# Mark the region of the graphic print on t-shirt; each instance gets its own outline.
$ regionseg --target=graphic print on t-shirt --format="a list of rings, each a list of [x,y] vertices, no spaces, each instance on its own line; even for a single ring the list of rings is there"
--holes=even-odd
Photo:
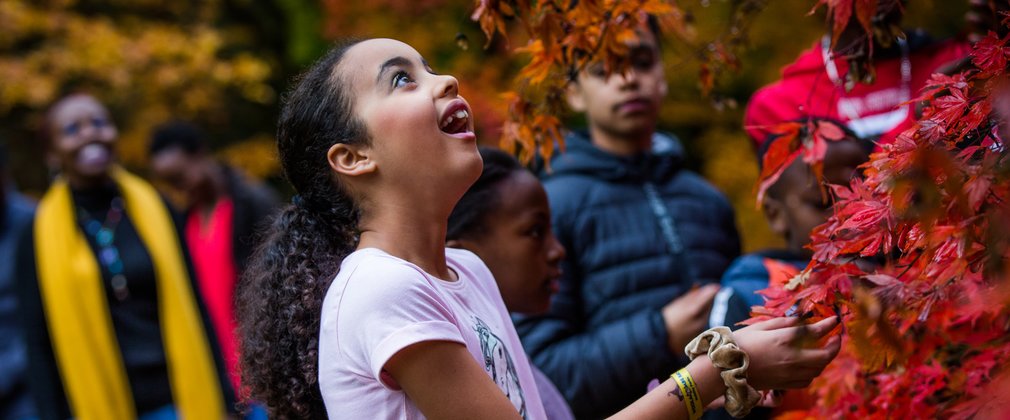
[[[474,316],[475,324],[474,328],[480,341],[484,362],[484,368],[498,386],[510,400],[523,418],[527,420],[527,412],[525,400],[513,360],[503,341],[480,319]]]

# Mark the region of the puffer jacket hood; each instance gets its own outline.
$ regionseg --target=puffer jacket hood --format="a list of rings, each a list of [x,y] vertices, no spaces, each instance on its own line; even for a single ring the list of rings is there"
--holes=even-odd
[[[562,153],[556,153],[551,163],[550,175],[585,175],[612,182],[661,182],[668,179],[684,166],[684,148],[678,139],[672,135],[657,133],[653,136],[651,151],[632,156],[619,156],[608,153],[592,145],[586,133],[582,131],[572,131],[566,137],[566,150]]]

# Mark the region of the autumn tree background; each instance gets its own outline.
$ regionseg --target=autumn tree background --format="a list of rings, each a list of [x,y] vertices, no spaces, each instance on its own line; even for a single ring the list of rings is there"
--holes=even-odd
[[[440,71],[456,75],[477,116],[479,140],[486,144],[497,144],[507,112],[502,96],[524,61],[509,51],[522,45],[523,38],[517,29],[509,45],[497,37],[484,49],[486,38],[470,17],[475,5],[467,0],[384,0],[353,2],[340,0],[204,1],[197,6],[164,0],[76,0],[48,1],[6,0],[0,3],[0,126],[0,139],[12,152],[11,166],[16,183],[30,194],[41,193],[47,181],[44,147],[37,134],[43,111],[59,94],[83,89],[98,95],[110,105],[121,132],[120,155],[125,164],[143,173],[146,138],[152,127],[171,118],[192,119],[209,130],[215,149],[230,162],[281,187],[272,141],[279,98],[290,79],[322,52],[331,41],[352,37],[389,36],[409,41]],[[781,68],[825,31],[821,16],[806,16],[812,5],[809,0],[781,0],[767,3],[749,22],[737,72],[725,72],[717,82],[717,89],[709,95],[700,94],[698,47],[664,40],[664,57],[671,90],[661,111],[660,127],[681,137],[689,151],[691,165],[729,195],[735,207],[747,251],[779,244],[754,206],[752,196],[757,170],[751,147],[741,127],[743,105],[754,90],[776,78]],[[956,18],[966,10],[965,2],[913,1],[906,19],[907,27],[925,27],[938,36],[955,35],[962,26]],[[681,1],[698,41],[725,35],[739,1]],[[577,119],[565,118],[573,127],[581,124]]]
[[[144,174],[146,139],[152,127],[172,118],[191,119],[209,130],[215,150],[225,159],[283,188],[272,144],[280,96],[293,76],[319,56],[331,42],[348,37],[391,37],[405,40],[420,50],[438,71],[458,76],[462,92],[475,108],[480,142],[497,145],[508,110],[501,93],[509,90],[526,57],[512,53],[526,42],[521,29],[509,24],[510,42],[498,37],[488,41],[471,15],[480,2],[461,0],[209,0],[195,3],[163,0],[0,0],[0,135],[0,139],[11,152],[11,172],[20,189],[37,196],[47,183],[44,147],[37,133],[46,107],[61,94],[78,90],[90,91],[109,104],[121,134],[119,150],[122,163]],[[690,154],[689,165],[721,188],[735,204],[746,251],[779,244],[754,206],[753,194],[757,168],[750,143],[741,127],[743,107],[753,90],[776,79],[781,68],[825,32],[823,14],[808,16],[813,0],[778,0],[761,2],[762,10],[747,19],[744,36],[739,37],[739,69],[720,73],[709,95],[701,94],[698,66],[708,41],[726,37],[741,3],[755,3],[738,0],[691,0],[678,2],[696,42],[680,43],[672,33],[664,39],[664,59],[671,91],[661,109],[660,128],[680,136]],[[910,0],[905,27],[924,27],[937,37],[953,36],[960,32],[967,1]],[[582,121],[562,114],[564,123],[577,127]]]
[[[557,74],[524,71],[547,51],[564,51],[565,33],[531,31],[523,23],[524,12],[569,13],[574,3],[566,1],[442,0],[207,0],[193,3],[164,0],[1,0],[0,5],[0,139],[11,152],[10,171],[19,188],[37,197],[49,181],[44,144],[38,133],[47,106],[64,93],[85,90],[108,103],[121,133],[119,154],[124,165],[144,174],[147,137],[153,126],[172,119],[190,119],[206,128],[220,157],[280,187],[273,135],[281,94],[293,76],[323,53],[332,41],[349,37],[394,37],[408,42],[424,54],[436,71],[455,75],[474,110],[480,142],[497,146],[503,135],[531,133],[554,118],[574,128],[583,122],[558,108],[517,119],[516,95],[501,95],[539,80],[558,86]],[[804,274],[771,289],[765,315],[782,315],[796,308],[816,316],[844,315],[846,348],[813,387],[819,406],[793,417],[986,417],[994,405],[1005,410],[1010,385],[1008,327],[1010,299],[1008,254],[1010,170],[1002,140],[1010,130],[988,115],[994,109],[1008,112],[1007,64],[1010,57],[1010,20],[976,45],[970,70],[955,77],[935,77],[924,99],[924,124],[873,156],[863,180],[835,190],[835,215],[814,234],[814,259]],[[826,33],[825,12],[875,4],[873,0],[628,0],[624,2],[583,0],[581,20],[589,32],[594,19],[620,24],[621,10],[676,8],[662,44],[670,91],[661,110],[660,129],[676,134],[688,149],[689,165],[717,185],[734,202],[746,252],[779,244],[754,206],[757,168],[752,147],[742,128],[742,110],[753,91],[778,78],[780,69]],[[937,37],[963,36],[969,1],[908,0],[903,27],[924,28]],[[884,261],[872,269],[858,264],[866,256]],[[539,136],[544,152],[554,149]]]

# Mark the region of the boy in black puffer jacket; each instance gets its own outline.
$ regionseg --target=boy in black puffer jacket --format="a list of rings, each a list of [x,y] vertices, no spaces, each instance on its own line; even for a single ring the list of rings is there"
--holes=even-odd
[[[599,64],[577,74],[569,86],[568,104],[587,115],[589,134],[572,134],[566,141],[567,151],[551,161],[552,172],[544,179],[558,238],[568,251],[558,294],[553,298],[548,315],[515,319],[517,328],[533,362],[555,382],[579,418],[601,418],[616,412],[644,394],[651,378],[665,378],[687,362],[683,349],[690,339],[705,329],[718,282],[727,265],[739,254],[739,241],[732,208],[723,195],[697,175],[683,169],[683,151],[676,139],[655,133],[659,105],[667,90],[654,26],[649,26],[630,47],[631,67],[627,74],[606,76]]]

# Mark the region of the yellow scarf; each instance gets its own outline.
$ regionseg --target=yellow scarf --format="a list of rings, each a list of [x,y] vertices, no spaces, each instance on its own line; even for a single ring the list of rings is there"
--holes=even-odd
[[[136,418],[135,406],[111,320],[103,280],[94,254],[77,225],[75,209],[67,182],[58,179],[40,202],[34,227],[36,260],[40,290],[56,359],[73,416],[80,419],[123,420]],[[126,213],[131,216],[139,236],[152,257],[157,285],[159,316],[174,404],[183,419],[221,418],[225,413],[223,396],[213,360],[172,220],[160,197],[148,183],[117,168],[112,175],[123,196]]]

